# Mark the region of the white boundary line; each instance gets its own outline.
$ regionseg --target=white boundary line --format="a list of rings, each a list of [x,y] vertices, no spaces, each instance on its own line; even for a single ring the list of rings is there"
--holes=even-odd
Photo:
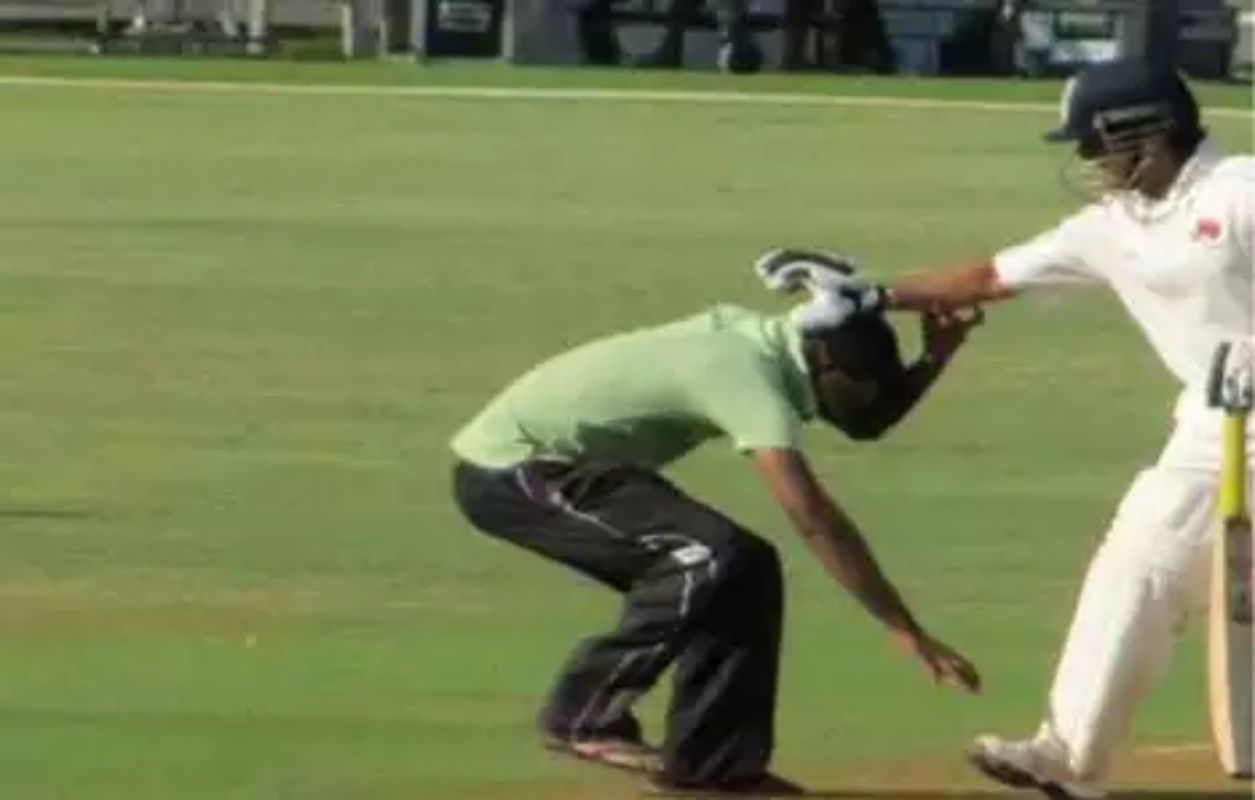
[[[732,104],[813,107],[858,107],[1026,113],[1058,113],[1058,104],[1030,102],[991,102],[967,100],[878,96],[837,96],[797,93],[675,90],[466,86],[323,84],[93,78],[74,78],[0,75],[0,87],[80,88],[137,91],[218,93],[272,95],[350,96],[486,100],[586,101],[726,105]],[[1215,118],[1252,119],[1252,109],[1223,107],[1206,109],[1206,115]]]

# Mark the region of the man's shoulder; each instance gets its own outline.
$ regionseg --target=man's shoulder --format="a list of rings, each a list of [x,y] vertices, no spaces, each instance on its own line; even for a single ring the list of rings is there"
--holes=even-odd
[[[744,326],[753,329],[754,312],[727,306],[718,306],[669,321],[629,330],[587,342],[538,365],[516,383],[515,393],[525,388],[546,393],[553,391],[556,383],[593,380],[600,382],[617,381],[626,387],[667,384],[689,387],[689,391],[698,391],[705,386],[727,386],[731,383],[754,382],[755,373],[763,372],[764,349],[740,329]]]
[[[1247,154],[1229,155],[1220,158],[1208,176],[1209,182],[1219,188],[1226,189],[1249,189],[1255,185],[1255,155]]]
[[[788,340],[783,317],[759,312],[731,304],[720,304],[711,307],[683,321],[666,336],[665,349],[671,351],[674,358],[683,361],[690,370],[685,377],[695,384],[717,392],[727,392],[732,385],[738,385],[747,390],[752,386],[775,390],[775,377],[780,371],[778,362],[788,357]]]
[[[703,309],[688,319],[699,327],[711,333],[723,334],[732,333],[745,333],[759,330],[774,318],[769,315],[732,303],[720,302]]]
[[[1050,232],[1057,236],[1065,237],[1074,241],[1085,241],[1104,229],[1112,212],[1112,204],[1105,198],[1099,198],[1086,203],[1060,219]]]
[[[1255,205],[1255,156],[1244,154],[1226,156],[1218,160],[1199,186],[1194,213],[1211,216],[1244,218]]]
[[[672,346],[686,346],[728,356],[752,356],[770,348],[779,336],[779,318],[731,304],[718,304],[670,324],[649,329]]]

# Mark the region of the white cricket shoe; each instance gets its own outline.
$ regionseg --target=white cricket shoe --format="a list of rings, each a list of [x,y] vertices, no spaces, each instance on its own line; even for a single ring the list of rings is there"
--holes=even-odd
[[[1036,789],[1052,800],[1102,800],[1107,794],[1101,789],[1066,777],[1066,768],[1044,751],[1039,742],[1032,740],[1008,740],[992,735],[977,736],[968,755],[970,763],[981,772],[992,779],[1010,787]]]

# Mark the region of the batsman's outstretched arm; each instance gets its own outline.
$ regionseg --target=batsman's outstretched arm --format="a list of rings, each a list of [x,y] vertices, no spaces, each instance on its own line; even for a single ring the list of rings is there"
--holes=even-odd
[[[796,450],[772,448],[755,451],[753,457],[757,467],[777,500],[784,508],[801,536],[829,574],[892,632],[896,641],[924,666],[935,681],[953,683],[974,692],[980,689],[980,677],[975,667],[959,654],[925,633],[881,570],[858,528],[820,486],[803,455]]]
[[[971,307],[1008,298],[1015,294],[1014,290],[1003,284],[992,262],[980,261],[953,268],[911,274],[899,279],[887,288],[887,298],[890,308],[927,312]]]

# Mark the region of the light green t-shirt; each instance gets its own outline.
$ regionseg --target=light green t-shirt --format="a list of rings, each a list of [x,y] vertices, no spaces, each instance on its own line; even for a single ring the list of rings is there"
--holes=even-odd
[[[801,424],[815,414],[815,401],[796,329],[785,317],[767,316],[734,306],[720,306],[678,321],[597,340],[551,358],[514,381],[453,438],[451,448],[462,459],[484,467],[502,467],[532,458],[605,461],[661,468],[709,439],[725,436],[741,451],[769,448],[797,448]]]

